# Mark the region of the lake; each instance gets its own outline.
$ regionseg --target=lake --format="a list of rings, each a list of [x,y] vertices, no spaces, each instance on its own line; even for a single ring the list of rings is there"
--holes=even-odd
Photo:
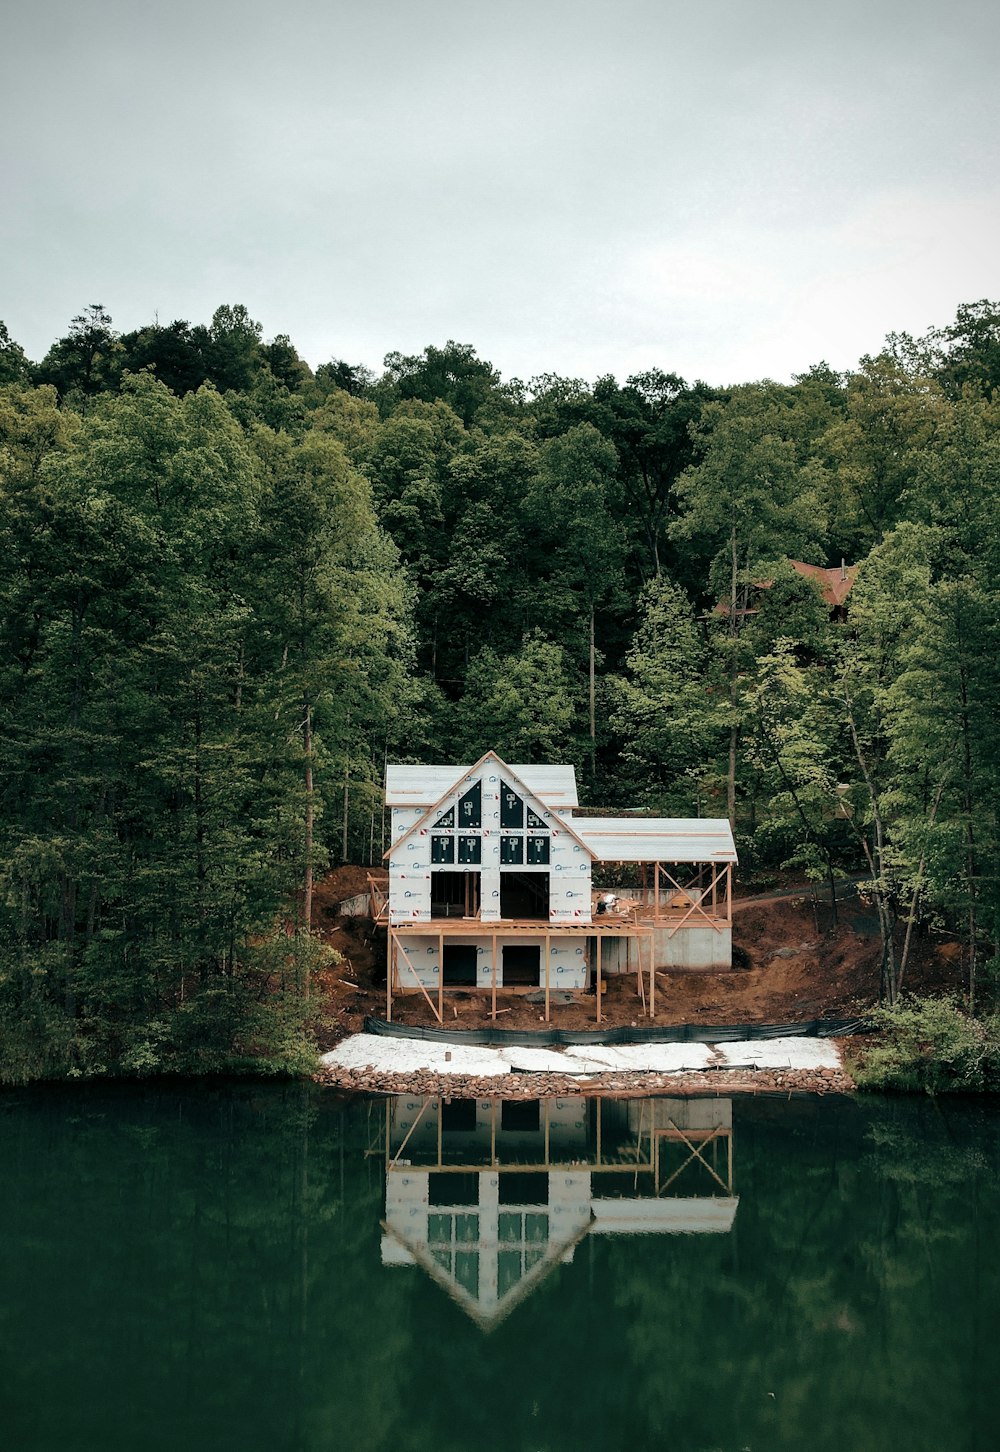
[[[317,1087],[243,1084],[8,1090],[0,1099],[0,1447],[15,1452],[597,1452],[742,1452],[994,1449],[1000,1446],[1000,1181],[1000,1106],[995,1101],[853,1098],[492,1101],[344,1100]]]

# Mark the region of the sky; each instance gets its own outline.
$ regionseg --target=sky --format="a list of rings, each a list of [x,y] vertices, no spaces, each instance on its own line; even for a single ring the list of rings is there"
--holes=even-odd
[[[207,323],[220,303],[244,303],[269,337],[287,333],[311,366],[337,357],[378,370],[387,351],[413,353],[450,339],[471,344],[506,377],[630,375],[655,366],[715,384],[792,376],[821,360],[848,369],[893,331],[920,333],[951,320],[959,303],[1000,297],[1000,85],[1000,7],[995,0],[838,0],[484,0],[44,0],[0,0],[0,320],[36,360],[87,303],[103,303],[120,331],[175,318]]]

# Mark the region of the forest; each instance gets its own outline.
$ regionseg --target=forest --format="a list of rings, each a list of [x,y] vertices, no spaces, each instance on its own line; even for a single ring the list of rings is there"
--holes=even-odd
[[[314,930],[313,882],[331,863],[380,861],[385,842],[380,791],[385,760],[470,761],[492,746],[508,761],[573,761],[587,805],[731,818],[746,885],[783,870],[832,890],[844,875],[865,875],[878,915],[883,953],[873,996],[892,1003],[903,993],[914,935],[934,923],[961,935],[967,1006],[992,1009],[1000,976],[1000,892],[996,876],[1000,761],[1000,303],[976,301],[921,338],[898,333],[844,374],[820,362],[785,385],[766,380],[720,388],[657,370],[630,377],[505,379],[469,345],[451,342],[385,358],[381,374],[337,359],[311,370],[287,335],[268,340],[244,306],[221,306],[207,325],[176,321],[121,334],[102,305],[87,306],[37,363],[0,327],[0,1081],[50,1075],[308,1067],[319,1005],[313,981],[330,956]],[[836,569],[848,590],[836,609],[791,561]]]

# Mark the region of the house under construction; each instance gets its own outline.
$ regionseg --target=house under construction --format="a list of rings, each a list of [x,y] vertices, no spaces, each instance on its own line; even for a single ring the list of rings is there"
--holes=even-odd
[[[494,1018],[498,994],[533,993],[543,997],[548,1020],[553,995],[594,993],[599,1023],[604,975],[633,974],[642,1013],[655,1013],[656,969],[718,970],[732,966],[732,870],[737,856],[728,820],[579,816],[575,771],[571,765],[508,765],[490,750],[473,766],[388,765],[386,772],[386,803],[391,813],[388,896],[375,894],[375,917],[388,928],[387,1018],[397,993],[421,993],[443,1023],[445,996],[456,991],[489,992]],[[637,885],[617,897],[593,890],[594,867],[630,863]]]

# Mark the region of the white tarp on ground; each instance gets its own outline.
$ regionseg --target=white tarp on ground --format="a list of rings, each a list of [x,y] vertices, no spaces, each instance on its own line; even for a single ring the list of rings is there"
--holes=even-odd
[[[636,1072],[677,1073],[704,1069],[711,1066],[713,1051],[711,1045],[700,1043],[655,1043],[651,1044],[595,1048],[587,1048],[586,1053],[603,1061],[608,1069],[621,1072]],[[567,1054],[577,1052],[568,1048]]]
[[[753,1041],[736,1041],[715,1045],[698,1043],[613,1046],[590,1045],[561,1049],[511,1045],[500,1048],[359,1034],[348,1038],[321,1058],[323,1066],[390,1073],[429,1072],[475,1077],[499,1076],[512,1072],[540,1072],[585,1075],[611,1072],[673,1074],[712,1068],[813,1069],[842,1067],[839,1051],[833,1040],[798,1037]]]
[[[720,1044],[716,1047],[724,1062],[721,1067],[750,1065],[771,1069],[803,1069],[807,1070],[842,1067],[839,1051],[834,1042],[828,1039],[801,1037],[788,1037],[768,1040],[744,1041]]]
[[[504,1075],[512,1070],[507,1054],[495,1048],[388,1037],[365,1034],[356,1034],[345,1040],[334,1049],[320,1057],[324,1066],[360,1070],[370,1069],[388,1073],[406,1073],[427,1070],[437,1073],[475,1077]]]

